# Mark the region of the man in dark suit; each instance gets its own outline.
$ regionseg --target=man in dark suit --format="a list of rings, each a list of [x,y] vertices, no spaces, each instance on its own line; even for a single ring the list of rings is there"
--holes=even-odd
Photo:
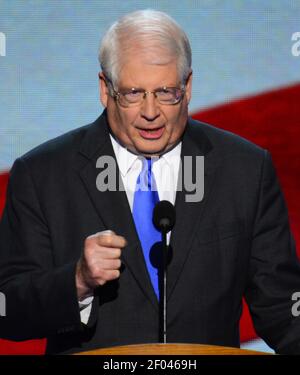
[[[170,237],[167,294],[167,341],[235,346],[239,347],[239,323],[244,295],[248,303],[257,331],[278,353],[300,353],[300,320],[292,314],[292,294],[300,289],[300,270],[289,226],[287,211],[269,153],[237,136],[188,118],[188,106],[191,96],[191,52],[187,37],[177,24],[165,14],[154,11],[138,11],[123,18],[113,25],[104,38],[100,52],[101,72],[99,76],[102,103],[106,109],[95,122],[43,144],[16,160],[12,168],[7,195],[7,201],[0,228],[0,291],[6,295],[7,315],[0,318],[0,337],[18,340],[41,337],[48,337],[47,353],[65,353],[115,345],[157,342],[159,329],[159,289],[157,294],[154,266],[145,251],[144,238],[136,214],[142,212],[137,207],[136,182],[146,160],[152,159],[152,170],[159,198],[175,203],[177,220]],[[182,175],[197,181],[199,174],[204,182],[204,197],[200,200],[187,199],[192,193],[185,183],[178,189]],[[115,161],[118,180],[117,189],[103,189],[104,180],[98,177],[108,169],[104,161]],[[196,163],[189,169],[184,160],[194,160],[204,156],[204,177]],[[170,171],[170,186],[166,189],[163,179],[166,166]]]

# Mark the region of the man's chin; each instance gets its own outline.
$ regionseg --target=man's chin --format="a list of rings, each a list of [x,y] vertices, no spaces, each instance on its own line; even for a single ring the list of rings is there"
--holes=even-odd
[[[164,148],[141,148],[137,150],[137,154],[142,155],[146,157],[150,157],[159,156],[166,152],[167,151],[167,147],[162,147]]]

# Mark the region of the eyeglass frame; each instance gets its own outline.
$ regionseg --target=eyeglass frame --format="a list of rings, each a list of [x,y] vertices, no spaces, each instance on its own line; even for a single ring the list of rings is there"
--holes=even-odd
[[[105,76],[103,78],[107,85],[111,87],[113,91],[113,94],[109,94],[118,102],[121,107],[125,108],[132,107],[136,107],[142,104],[145,99],[147,94],[153,94],[156,99],[157,99],[159,104],[164,105],[175,105],[179,103],[183,98],[186,91],[186,84],[182,84],[181,87],[172,87],[166,86],[160,87],[154,90],[155,91],[150,91],[133,88],[129,89],[128,94],[131,91],[135,90],[140,92],[144,94],[141,101],[134,103],[130,103],[126,106],[121,104],[119,99],[122,94],[124,98],[124,93],[115,90],[112,81]],[[167,89],[174,89],[178,90],[182,93],[181,94],[180,98],[176,101],[172,103],[162,103],[156,95],[156,92],[160,90],[165,90]]]

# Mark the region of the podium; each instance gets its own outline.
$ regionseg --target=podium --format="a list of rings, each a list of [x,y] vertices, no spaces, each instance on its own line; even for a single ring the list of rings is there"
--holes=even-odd
[[[144,344],[120,346],[96,349],[77,353],[74,355],[271,355],[273,354],[256,351],[231,347],[196,344],[188,344],[176,343],[164,344],[154,343],[152,344]]]

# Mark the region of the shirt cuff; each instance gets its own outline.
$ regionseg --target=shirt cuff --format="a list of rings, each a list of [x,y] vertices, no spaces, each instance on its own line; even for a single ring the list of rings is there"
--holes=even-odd
[[[80,301],[78,301],[79,305],[81,321],[82,323],[87,324],[90,316],[92,305],[92,301],[93,303],[94,296],[90,296]]]

